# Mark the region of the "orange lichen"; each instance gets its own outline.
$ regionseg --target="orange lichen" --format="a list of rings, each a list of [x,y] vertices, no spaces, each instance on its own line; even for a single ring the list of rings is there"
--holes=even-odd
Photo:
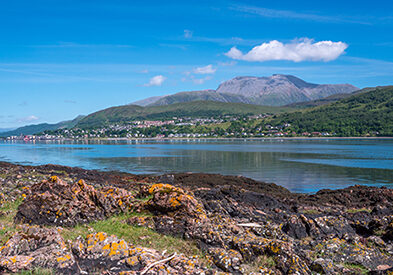
[[[54,183],[58,181],[58,177],[56,176],[51,176],[49,179],[50,182]]]

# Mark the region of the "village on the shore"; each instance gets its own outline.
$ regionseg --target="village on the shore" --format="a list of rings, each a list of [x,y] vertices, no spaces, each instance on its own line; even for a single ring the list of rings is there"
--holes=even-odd
[[[109,124],[108,126],[89,129],[74,128],[70,129],[61,129],[53,131],[46,131],[32,135],[23,135],[5,137],[8,140],[48,140],[79,139],[103,139],[107,138],[116,139],[136,139],[153,138],[157,139],[172,138],[252,138],[279,137],[326,137],[335,136],[335,133],[323,132],[305,132],[297,133],[291,129],[291,124],[287,123],[275,126],[264,123],[264,119],[271,117],[270,113],[248,116],[228,116],[205,118],[193,118],[189,117],[179,118],[175,117],[167,120],[139,120],[122,123]]]

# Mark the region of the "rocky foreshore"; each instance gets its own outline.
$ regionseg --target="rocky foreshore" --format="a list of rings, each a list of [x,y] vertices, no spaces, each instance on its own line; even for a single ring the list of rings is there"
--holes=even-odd
[[[53,165],[37,166],[24,166],[0,162],[0,273],[44,274],[318,274],[393,274],[393,189],[359,186],[355,186],[339,190],[322,190],[314,194],[297,194],[277,185],[265,183],[242,177],[188,173],[158,176],[138,175],[116,172],[101,172]]]

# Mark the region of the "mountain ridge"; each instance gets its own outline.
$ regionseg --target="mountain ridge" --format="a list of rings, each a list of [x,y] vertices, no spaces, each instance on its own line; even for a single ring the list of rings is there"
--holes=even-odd
[[[0,137],[14,136],[25,135],[31,135],[36,134],[49,130],[55,130],[74,127],[79,121],[85,117],[86,116],[80,115],[78,116],[72,120],[63,121],[56,123],[52,124],[48,123],[44,123],[28,125],[20,127],[11,131],[6,132],[2,132],[0,133]]]
[[[239,76],[223,82],[219,85],[217,89],[212,89],[196,91],[180,92],[163,96],[151,97],[132,103],[141,106],[149,106],[166,105],[176,103],[204,100],[209,100],[223,102],[243,103],[270,106],[282,106],[294,103],[319,99],[339,93],[350,93],[360,89],[350,84],[317,84],[307,82],[295,76],[291,75],[275,74],[269,77],[245,76]]]

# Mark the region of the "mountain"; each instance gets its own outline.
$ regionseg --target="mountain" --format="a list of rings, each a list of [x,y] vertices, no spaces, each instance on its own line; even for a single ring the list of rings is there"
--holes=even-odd
[[[252,104],[251,100],[241,95],[229,94],[218,93],[214,90],[204,90],[200,91],[182,92],[176,94],[163,97],[152,103],[148,106],[159,106],[168,105],[176,103],[190,102],[195,101],[211,101],[233,103],[243,103]]]
[[[343,94],[350,93],[360,89],[349,84],[315,84],[306,82],[294,76],[276,74],[270,77],[257,77],[249,76],[237,77],[224,82],[215,90],[209,90],[182,92],[171,95],[147,98],[147,99],[135,102],[132,104],[143,106],[154,106],[167,105],[175,103],[187,102],[204,100],[224,102],[232,102],[272,106],[281,106],[293,103],[321,99],[338,93]]]
[[[238,77],[224,82],[217,88],[216,92],[220,93],[241,95],[250,99],[254,104],[276,106],[280,106],[290,104],[296,102],[308,101],[322,98],[339,93],[350,93],[359,89],[356,87],[349,84],[315,84],[306,82],[294,76],[276,74],[270,77]]]
[[[0,128],[0,133],[11,131],[17,129],[15,128]]]
[[[270,113],[280,113],[286,111],[293,110],[286,107],[281,107],[263,106],[240,103],[229,103],[209,101],[194,101],[160,106],[149,106],[145,107],[134,105],[128,105],[113,107],[93,113],[82,119],[76,126],[80,128],[90,128],[101,127],[109,124],[129,122],[135,120],[152,120],[171,119],[174,117],[215,117],[225,115],[240,115]]]
[[[352,96],[361,93],[369,91],[376,88],[365,88],[361,90],[360,90],[350,93],[340,93],[336,94],[320,99],[308,101],[292,103],[292,104],[285,105],[286,107],[297,108],[308,108],[315,107],[332,103]]]
[[[40,133],[44,131],[51,130],[63,129],[68,128],[73,128],[80,120],[84,118],[85,117],[81,115],[72,120],[66,121],[61,122],[54,124],[43,123],[39,124],[24,126],[11,131],[0,133],[0,137],[1,136],[5,137],[8,136],[31,135]]]
[[[133,105],[146,106],[155,102],[159,100],[161,98],[166,96],[152,96],[154,97],[150,97],[142,100],[136,101],[130,104],[131,105]]]
[[[306,109],[296,112],[288,113],[279,115],[270,122],[274,125],[281,125],[285,123],[290,123],[292,129],[296,132],[325,132],[336,133],[341,136],[359,136],[376,133],[383,136],[393,136],[393,86],[386,86],[384,87],[368,88],[347,98],[325,105],[313,108]]]

